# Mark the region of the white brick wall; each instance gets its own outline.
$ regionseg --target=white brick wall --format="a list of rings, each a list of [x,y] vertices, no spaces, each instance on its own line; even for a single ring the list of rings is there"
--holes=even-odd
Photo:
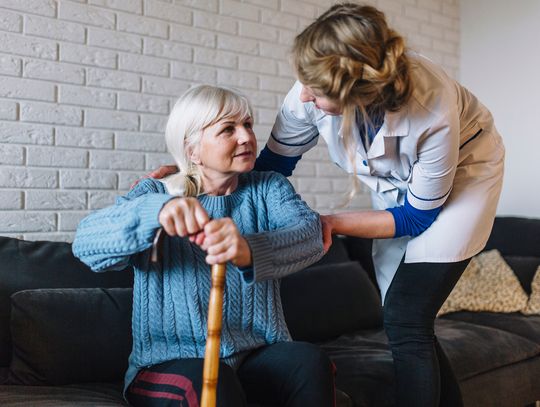
[[[295,34],[334,2],[330,0],[0,0],[0,234],[30,239],[70,240],[79,220],[89,211],[111,204],[115,196],[125,192],[134,180],[159,165],[170,162],[162,135],[168,112],[179,94],[195,83],[214,83],[236,86],[249,95],[255,108],[256,128],[261,148],[269,134],[278,107],[294,79],[286,58]],[[440,63],[456,78],[459,61],[459,0],[371,0],[373,4],[385,11],[391,24],[406,36],[410,45]],[[340,204],[348,184],[347,177],[328,160],[325,148],[322,143],[305,156],[291,180],[307,202],[321,212],[328,212]],[[369,198],[365,189],[350,206],[356,208],[369,207]]]

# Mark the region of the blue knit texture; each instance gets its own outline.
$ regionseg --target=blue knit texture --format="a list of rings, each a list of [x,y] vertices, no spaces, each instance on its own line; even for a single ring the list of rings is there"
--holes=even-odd
[[[185,238],[166,236],[163,243],[163,258],[160,264],[150,263],[150,248],[157,228],[159,211],[168,200],[172,199],[161,182],[146,178],[115,205],[93,213],[80,222],[73,245],[73,253],[95,271],[104,271],[132,264],[135,272],[132,327],[133,333],[133,347],[126,376],[126,387],[140,368],[179,358],[203,358],[206,339],[206,325],[210,286],[210,267],[205,263],[205,252]],[[323,254],[320,217],[303,202],[286,179],[275,172],[253,172],[240,176],[238,188],[231,195],[221,196],[202,195],[197,197],[212,219],[231,217],[250,246],[252,253],[253,267],[241,270],[228,263],[224,300],[220,358],[233,365],[244,352],[261,346],[291,339],[284,318],[281,304],[279,278],[299,270],[318,260]]]

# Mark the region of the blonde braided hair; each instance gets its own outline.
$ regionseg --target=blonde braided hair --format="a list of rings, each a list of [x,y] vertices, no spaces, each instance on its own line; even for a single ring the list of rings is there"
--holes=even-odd
[[[300,33],[295,39],[292,52],[292,63],[299,79],[304,85],[317,90],[341,106],[343,118],[342,133],[348,158],[356,170],[356,144],[352,131],[358,111],[364,124],[365,144],[369,145],[368,132],[371,125],[370,112],[397,111],[407,103],[412,91],[409,62],[406,53],[405,41],[398,33],[388,27],[384,14],[375,8],[352,3],[335,4]],[[358,189],[358,178],[353,176],[353,182],[348,201],[352,199]]]

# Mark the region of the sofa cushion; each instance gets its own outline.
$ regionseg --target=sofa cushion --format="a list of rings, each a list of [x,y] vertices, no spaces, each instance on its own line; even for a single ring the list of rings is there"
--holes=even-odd
[[[387,338],[381,327],[377,329],[366,329],[344,335],[322,344],[322,347],[336,366],[336,386],[348,394],[353,400],[355,406],[395,406],[394,381],[394,370],[393,361]]]
[[[506,255],[504,259],[517,277],[526,293],[529,294],[531,293],[531,285],[532,281],[537,269],[540,265],[540,257],[530,256],[520,256]]]
[[[0,386],[0,406],[5,407],[25,407],[29,406],[33,407],[37,406],[60,407],[119,407],[128,406],[127,402],[123,399],[122,392],[123,383],[93,383],[91,384],[81,384],[50,387],[52,386],[23,386],[19,385],[5,386]],[[344,393],[336,388],[336,407],[352,407],[352,400]],[[248,407],[264,407],[250,403],[249,402]]]
[[[386,335],[382,329],[369,329],[347,334],[326,342],[322,346],[336,366],[336,385],[353,399],[356,406],[395,406],[395,384],[393,360]],[[491,327],[441,318],[436,320],[435,331],[440,342],[453,367],[459,382],[506,366],[511,366],[524,360],[535,357],[540,354],[540,344],[518,335]]]
[[[463,395],[464,406],[485,407],[537,407],[536,400],[540,400],[540,357],[534,357],[481,374],[467,379],[460,382],[460,389]]]
[[[46,288],[110,287],[131,287],[133,279],[131,270],[103,273],[95,273],[73,256],[70,244],[62,242],[37,241],[33,242],[4,237],[0,237],[0,368],[9,366],[11,355],[11,350],[9,326],[10,312],[10,296],[15,292],[27,289]]]
[[[500,367],[507,366],[540,355],[540,341],[532,340],[518,334],[494,327],[441,318],[436,320],[435,332],[459,380],[467,379],[476,375],[494,370]]]
[[[19,291],[12,296],[12,309],[11,328],[13,343],[13,354],[8,381],[13,384],[40,385],[61,385],[74,383],[119,381],[123,379],[131,349],[131,324],[132,290],[128,288],[108,289],[42,289]]]
[[[540,315],[536,315],[526,316],[519,312],[511,313],[474,312],[469,312],[463,311],[444,315],[441,320],[447,319],[448,320],[460,321],[472,324],[485,326],[494,328],[518,335],[540,344]]]
[[[526,305],[528,297],[515,275],[496,249],[479,254],[473,258],[440,310],[438,315],[462,310],[475,311],[508,312],[514,312],[523,309]]]
[[[537,271],[533,280],[531,287],[532,287],[531,294],[528,301],[527,306],[522,311],[522,313],[528,315],[532,315],[536,314],[540,315],[540,267],[538,267]]]
[[[19,385],[3,386],[0,387],[0,405],[6,407],[24,406],[79,407],[119,407],[128,405],[124,400],[122,394],[123,383],[93,383],[91,384],[82,384],[50,387],[52,386],[23,386]]]
[[[282,279],[281,293],[284,312],[288,327],[293,339],[315,342],[333,338],[345,332],[349,332],[364,328],[382,326],[382,310],[378,292],[363,269],[358,262],[347,262],[343,263],[313,266]]]

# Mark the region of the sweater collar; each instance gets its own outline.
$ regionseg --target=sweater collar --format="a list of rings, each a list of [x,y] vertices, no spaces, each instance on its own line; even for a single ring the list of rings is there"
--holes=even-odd
[[[203,193],[198,196],[199,202],[210,212],[227,210],[238,206],[243,200],[243,196],[246,192],[248,183],[246,174],[240,174],[239,176],[237,188],[230,194],[217,196],[218,195],[210,195]]]

